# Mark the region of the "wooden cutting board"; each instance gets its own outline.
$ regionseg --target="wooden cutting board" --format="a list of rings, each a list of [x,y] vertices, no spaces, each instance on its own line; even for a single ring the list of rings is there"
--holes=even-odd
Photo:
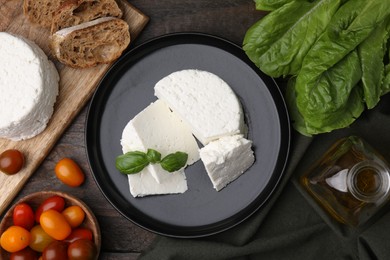
[[[2,214],[29,178],[35,171],[50,151],[64,131],[91,97],[97,86],[100,80],[110,66],[109,64],[86,69],[74,69],[55,62],[57,68],[60,75],[59,95],[54,107],[54,113],[46,129],[40,134],[33,138],[28,140],[15,142],[0,138],[0,153],[7,149],[18,149],[24,153],[26,161],[25,166],[22,171],[14,175],[10,176],[0,173],[0,215]],[[55,61],[50,55],[48,44],[49,30],[30,23],[23,14],[23,0],[0,0],[0,31],[3,31],[23,36],[35,42],[41,47],[51,60]],[[118,0],[118,3],[124,14],[122,18],[129,23],[131,39],[134,40],[142,30],[150,19],[140,11],[128,3],[127,0]],[[47,174],[54,174],[54,168],[53,172]]]

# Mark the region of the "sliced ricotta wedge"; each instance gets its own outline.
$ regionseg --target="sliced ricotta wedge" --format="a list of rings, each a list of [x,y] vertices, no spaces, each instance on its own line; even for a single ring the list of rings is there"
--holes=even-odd
[[[205,71],[189,69],[175,72],[161,79],[155,86],[155,95],[161,100],[167,103],[170,108],[179,115],[182,120],[186,122],[197,139],[204,145],[223,136],[227,136],[241,133],[245,133],[244,117],[240,102],[235,94],[228,84],[216,75]]]
[[[184,193],[188,189],[187,184],[186,177],[183,169],[172,173],[167,172],[161,168],[156,168],[152,165],[149,165],[140,172],[135,174],[129,174],[128,179],[130,192],[133,197],[141,197],[151,195],[167,194]],[[145,151],[144,145],[136,130],[133,125],[133,124],[128,123],[123,132],[123,137],[121,141],[122,145],[122,150],[124,154],[130,151]],[[152,172],[157,170],[162,172],[160,173],[167,176],[162,183],[158,183],[154,177],[153,178]]]
[[[230,136],[222,137],[220,139],[211,142],[202,148],[200,150],[200,156],[205,166],[208,175],[215,189],[219,191],[231,182],[238,178],[242,174],[254,163],[255,158],[251,148],[252,142],[244,138],[243,135],[234,135]]]
[[[47,124],[53,113],[53,106],[56,100],[58,94],[59,76],[54,64],[49,60],[44,52],[34,43],[21,37],[12,35],[4,32],[0,32],[0,137],[17,141],[31,138],[42,132],[46,128]]]
[[[171,153],[174,153],[178,151],[184,152],[188,154],[187,164],[189,165],[199,160],[199,148],[196,141],[187,125],[183,123],[177,115],[169,109],[169,108],[162,100],[157,100],[142,111],[131,120],[125,128],[123,132],[121,141],[122,147],[126,147],[128,151],[139,149],[145,153],[148,149],[153,149],[161,153],[162,158]],[[171,174],[162,169],[159,164],[151,164],[148,167],[151,174],[158,183],[162,183],[167,179],[169,179]],[[138,142],[134,138],[133,133],[127,133],[133,131],[132,128],[139,138],[138,148],[133,142]]]

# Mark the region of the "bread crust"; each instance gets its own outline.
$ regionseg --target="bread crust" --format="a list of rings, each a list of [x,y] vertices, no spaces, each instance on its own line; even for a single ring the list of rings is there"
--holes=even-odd
[[[89,26],[90,22],[60,30],[51,36],[50,42],[50,46],[53,55],[62,63],[75,68],[86,68],[105,63],[109,63],[118,58],[130,43],[130,39],[129,26],[123,19],[107,17],[105,18],[100,18],[94,21],[96,24]]]
[[[123,14],[116,1],[114,0],[65,0],[61,5],[55,12],[51,23],[51,34],[55,33],[55,32],[64,28],[69,27],[93,20],[103,17],[109,16],[114,17],[121,18]]]

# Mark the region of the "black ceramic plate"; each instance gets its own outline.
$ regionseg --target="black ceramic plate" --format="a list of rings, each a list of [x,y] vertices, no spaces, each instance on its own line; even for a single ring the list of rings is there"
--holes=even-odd
[[[86,143],[88,159],[97,184],[107,199],[121,214],[141,227],[159,234],[176,237],[197,237],[211,235],[228,229],[243,221],[260,208],[268,199],[282,176],[288,154],[290,139],[289,121],[284,101],[274,81],[260,72],[247,58],[241,48],[225,40],[213,36],[190,33],[184,33],[163,36],[140,45],[124,55],[115,63],[102,80],[93,97],[88,113],[86,133]],[[129,120],[155,100],[154,91],[155,83],[170,73],[184,69],[196,69],[209,71],[219,76],[229,84],[241,101],[249,131],[248,137],[253,143],[256,160],[252,167],[236,180],[219,192],[214,190],[201,161],[199,161],[185,170],[187,178],[188,189],[184,194],[151,196],[140,198],[133,198],[129,191],[127,176],[120,174],[115,167],[115,158],[122,153],[120,142],[122,131]]]

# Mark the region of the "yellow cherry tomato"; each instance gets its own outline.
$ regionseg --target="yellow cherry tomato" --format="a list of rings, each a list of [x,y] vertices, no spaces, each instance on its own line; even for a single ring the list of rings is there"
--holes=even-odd
[[[19,226],[10,226],[1,236],[0,241],[1,247],[5,250],[11,253],[19,251],[25,248],[29,245],[31,237],[29,231]]]
[[[35,225],[30,231],[31,236],[31,240],[29,246],[34,250],[38,252],[43,252],[44,248],[46,248],[50,243],[54,241],[54,238],[47,234],[40,225]]]
[[[85,213],[81,207],[76,205],[75,205],[67,207],[63,212],[62,210],[62,214],[65,218],[72,228],[78,227],[83,222],[85,217]]]
[[[57,178],[63,182],[65,184],[72,187],[76,187],[81,185],[84,182],[85,176],[83,172],[76,162],[69,158],[66,158],[62,159],[57,163],[55,167],[55,171]]]
[[[57,240],[62,240],[66,238],[70,234],[72,229],[70,225],[65,218],[60,212],[51,209],[46,211],[45,211],[41,214],[40,219],[40,224],[43,229],[46,233],[52,237]]]

